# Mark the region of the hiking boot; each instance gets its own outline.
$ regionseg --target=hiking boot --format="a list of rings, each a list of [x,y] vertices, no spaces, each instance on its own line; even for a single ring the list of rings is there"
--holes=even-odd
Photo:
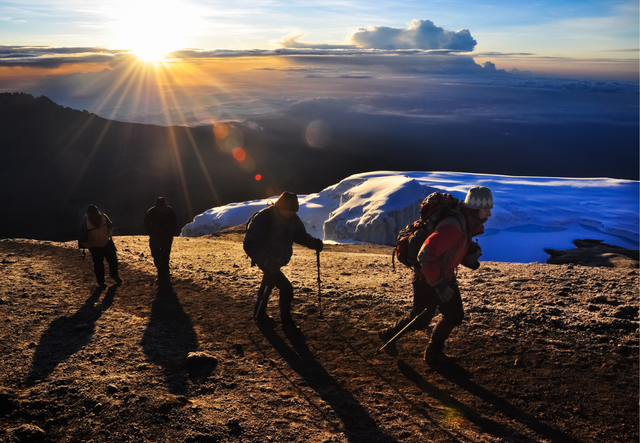
[[[380,331],[378,335],[381,341],[385,344],[395,336],[394,328],[387,328]],[[399,353],[395,342],[387,345],[384,350],[387,354],[393,357],[397,357]]]
[[[255,315],[254,316],[254,320],[257,322],[267,322],[273,319],[264,311],[261,311]]]
[[[292,314],[281,314],[281,323],[283,328],[292,329],[299,329],[299,328],[294,320],[291,315]]]
[[[424,359],[427,364],[447,364],[451,363],[451,358],[445,354],[442,350],[437,350],[428,346],[424,354]]]

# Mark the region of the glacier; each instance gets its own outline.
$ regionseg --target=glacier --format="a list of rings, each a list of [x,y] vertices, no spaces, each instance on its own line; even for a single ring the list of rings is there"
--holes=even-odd
[[[592,238],[632,249],[638,249],[640,217],[640,187],[637,181],[607,178],[525,177],[455,172],[414,172],[378,171],[353,175],[315,194],[299,195],[300,209],[298,213],[310,234],[330,243],[370,243],[393,245],[399,230],[418,218],[421,201],[434,191],[447,192],[463,200],[469,187],[478,185],[490,188],[494,198],[493,216],[485,223],[485,234],[478,237],[483,251],[482,260],[525,263],[546,261],[545,248],[563,249],[573,247],[572,241],[577,238]],[[210,209],[196,216],[193,221],[182,228],[181,237],[196,237],[214,233],[228,227],[244,224],[251,215],[277,199],[274,195],[270,198],[230,204]]]

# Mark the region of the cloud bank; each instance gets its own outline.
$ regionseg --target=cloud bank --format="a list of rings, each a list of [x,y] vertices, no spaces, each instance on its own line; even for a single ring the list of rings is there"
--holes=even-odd
[[[14,67],[23,66],[27,66],[45,68],[56,68],[65,64],[88,63],[111,63],[117,56],[126,54],[130,51],[113,50],[102,47],[60,47],[38,46],[12,46],[0,45],[0,66]]]

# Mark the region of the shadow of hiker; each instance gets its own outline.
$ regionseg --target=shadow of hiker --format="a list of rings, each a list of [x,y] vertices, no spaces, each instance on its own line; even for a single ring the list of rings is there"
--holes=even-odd
[[[143,335],[141,343],[147,360],[162,367],[165,375],[165,380],[167,387],[172,394],[181,395],[186,395],[189,379],[189,372],[186,365],[186,360],[188,353],[198,350],[198,340],[189,315],[185,313],[179,300],[171,284],[167,283],[158,287],[157,294],[152,304],[149,322]]]
[[[101,303],[96,305],[104,288],[98,287],[78,310],[71,316],[60,317],[52,321],[41,337],[36,347],[34,354],[30,372],[25,381],[29,385],[45,378],[54,371],[57,365],[64,361],[84,347],[91,341],[95,328],[95,324],[100,317],[112,304],[118,285],[112,285],[108,290]]]
[[[384,433],[365,409],[352,394],[341,386],[325,369],[317,360],[307,345],[306,339],[301,331],[291,331],[285,330],[285,334],[290,342],[291,346],[282,338],[278,334],[273,325],[258,324],[259,329],[272,346],[292,369],[302,377],[308,384],[331,408],[337,418],[342,422],[344,434],[349,442],[375,443],[380,442],[398,442],[394,438]],[[319,410],[326,417],[326,412]]]
[[[544,441],[563,443],[580,443],[581,441],[567,434],[544,423],[505,400],[478,385],[471,380],[470,373],[456,364],[438,365],[434,364],[432,367],[438,374],[494,407],[501,413],[524,425],[537,434],[543,436]],[[432,384],[426,380],[408,364],[402,360],[398,360],[398,369],[407,379],[413,382],[424,392],[431,397],[439,401],[444,405],[480,427],[482,431],[496,437],[522,440],[527,441],[537,441],[523,435],[518,431],[511,427],[481,416],[476,410],[457,400],[448,393]]]

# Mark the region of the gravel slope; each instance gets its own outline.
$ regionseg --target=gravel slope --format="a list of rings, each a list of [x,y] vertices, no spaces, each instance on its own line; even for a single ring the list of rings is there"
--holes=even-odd
[[[18,240],[0,240],[0,309],[4,323],[0,352],[0,441],[101,442],[638,442],[638,269],[484,262],[478,271],[461,270],[459,276],[468,318],[448,341],[447,353],[454,358],[454,365],[429,367],[421,358],[430,332],[409,334],[399,342],[400,355],[396,359],[375,351],[381,346],[376,333],[405,313],[411,305],[409,272],[401,266],[392,271],[389,248],[378,246],[328,246],[321,255],[321,299],[318,290],[315,252],[298,247],[286,272],[294,284],[296,297],[294,312],[302,332],[289,334],[280,327],[275,300],[269,310],[275,321],[259,328],[251,320],[253,297],[262,276],[243,253],[239,234],[193,239],[176,238],[172,255],[173,277],[171,286],[157,287],[146,237],[116,237],[124,284],[96,292],[90,256],[84,260],[74,244]]]

